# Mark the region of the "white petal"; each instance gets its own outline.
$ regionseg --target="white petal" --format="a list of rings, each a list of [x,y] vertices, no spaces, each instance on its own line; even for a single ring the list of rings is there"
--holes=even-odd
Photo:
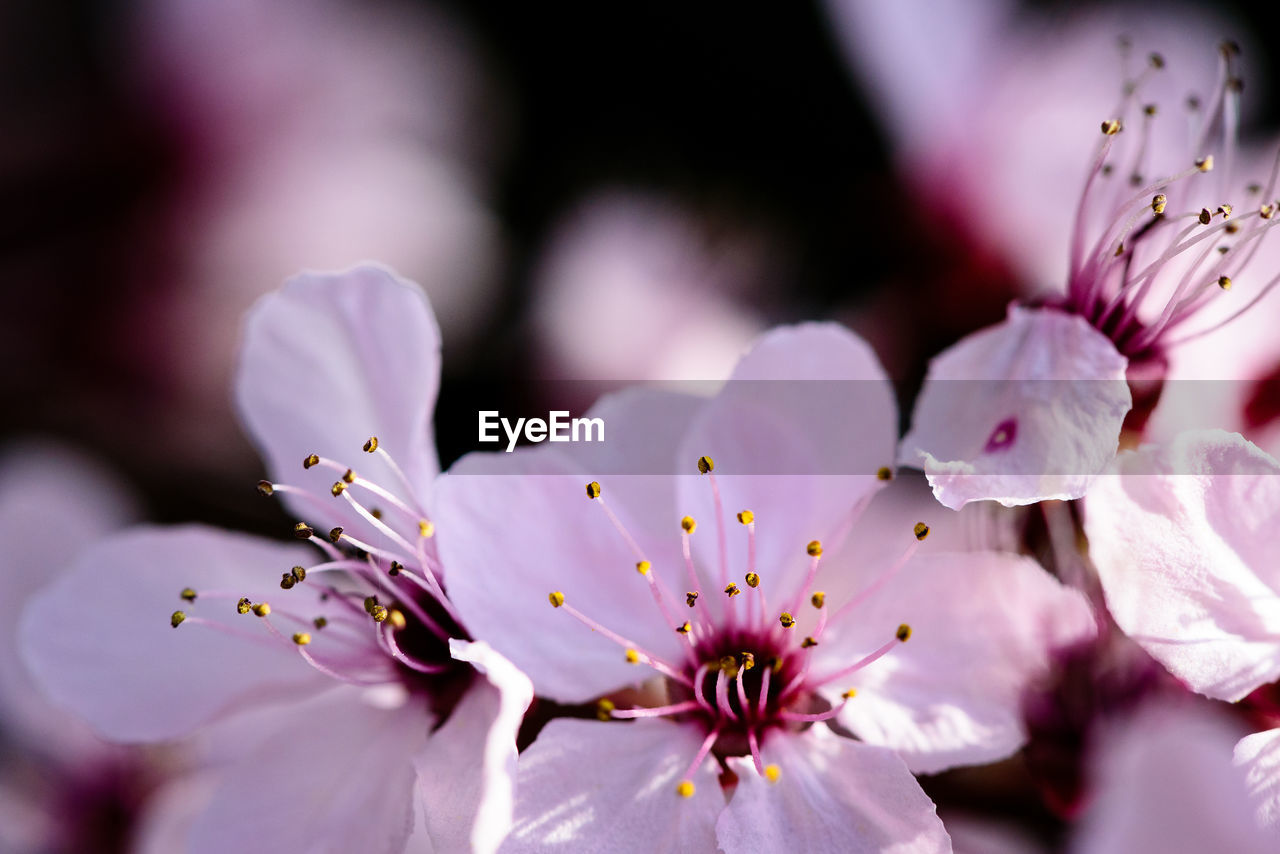
[[[975,500],[995,500],[1010,507],[1050,499],[1073,499],[1083,495],[1093,477],[1105,469],[1116,452],[1122,422],[1132,403],[1125,377],[1127,362],[1110,341],[1081,318],[1052,309],[1029,309],[1012,306],[1006,321],[966,337],[931,361],[925,383],[915,406],[911,430],[901,443],[900,463],[924,468],[938,500],[953,510]]]
[[[1118,625],[1166,667],[1195,690],[1217,699],[1236,700],[1280,675],[1280,569],[1274,559],[1275,534],[1280,508],[1280,464],[1236,434],[1207,431],[1186,434],[1171,444],[1126,452],[1117,460],[1116,473],[1100,478],[1085,501],[1085,528],[1109,608]]]

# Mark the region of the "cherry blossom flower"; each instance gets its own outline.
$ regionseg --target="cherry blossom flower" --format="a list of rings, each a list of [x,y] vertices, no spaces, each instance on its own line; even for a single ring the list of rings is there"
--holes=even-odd
[[[1155,20],[1083,15],[1055,22],[1015,16],[1004,3],[959,1],[923,11],[911,2],[889,9],[833,1],[832,12],[874,94],[883,101],[906,172],[946,208],[958,208],[982,240],[998,247],[1027,277],[1029,300],[1011,308],[1007,321],[964,339],[933,360],[902,450],[901,463],[925,468],[940,501],[954,508],[974,499],[1014,504],[1081,496],[1114,454],[1132,398],[1124,379],[1144,381],[1178,375],[1174,352],[1250,311],[1277,285],[1275,241],[1266,239],[1274,223],[1275,153],[1239,150],[1236,137],[1242,101],[1240,50],[1233,41],[1219,44],[1219,70],[1213,72],[1204,33],[1230,31],[1227,25],[1176,14]],[[1249,351],[1237,346],[1235,359],[1203,360],[1191,376],[1231,377],[1250,364]],[[928,79],[921,79],[885,54],[887,50],[927,53]],[[1080,184],[1071,181],[1086,160],[1088,128],[1102,130]],[[1203,399],[1186,407],[1204,412]]]
[[[81,715],[104,736],[127,742],[155,742],[203,732],[222,765],[204,809],[190,824],[192,851],[396,851],[411,848],[495,850],[510,820],[516,730],[531,696],[527,679],[485,644],[471,640],[446,595],[428,502],[437,464],[429,427],[438,381],[440,339],[435,321],[421,290],[381,268],[366,265],[340,274],[302,274],[262,300],[249,316],[236,393],[248,430],[258,442],[272,477],[258,491],[279,497],[301,519],[293,533],[313,545],[289,545],[201,526],[135,528],[94,547],[28,605],[21,626],[27,663],[53,699]]]
[[[869,347],[837,325],[780,328],[764,336],[740,362],[719,394],[708,400],[638,387],[604,398],[590,412],[611,430],[606,446],[550,446],[462,458],[437,486],[441,558],[456,572],[450,594],[468,624],[530,675],[540,696],[565,704],[595,703],[596,720],[552,719],[521,756],[516,823],[504,850],[674,850],[949,851],[949,839],[911,772],[929,773],[1006,756],[1023,741],[1017,698],[1024,682],[1047,669],[1049,648],[1090,636],[1096,627],[1088,605],[1026,558],[991,552],[931,553],[928,524],[905,514],[865,527],[854,520],[892,476],[896,415],[891,388]]]

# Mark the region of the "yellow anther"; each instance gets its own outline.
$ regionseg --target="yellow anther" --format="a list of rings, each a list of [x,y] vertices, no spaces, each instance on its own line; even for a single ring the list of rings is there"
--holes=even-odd
[[[693,782],[688,780],[683,780],[677,785],[676,790],[678,795],[683,798],[689,798],[693,796],[695,792],[695,786]]]
[[[856,688],[850,688],[842,693],[842,697],[846,700],[853,699],[857,694]]]
[[[320,616],[313,619],[313,624],[318,631],[326,627],[328,623],[327,618],[323,616]]]
[[[1263,219],[1269,219],[1273,217],[1275,212],[1275,207],[1270,204],[1260,205],[1259,214]]]
[[[307,569],[301,565],[292,567],[290,574],[297,582],[301,582],[305,580],[307,573]]]
[[[691,630],[691,623],[688,621],[686,621],[675,629],[677,632],[683,634],[688,634]]]
[[[755,664],[755,659],[754,654],[748,651],[744,651],[740,655],[741,666],[744,671],[748,671],[754,668]]]
[[[305,457],[303,463],[304,469],[309,469],[319,464],[320,460],[317,454],[312,453]]]
[[[357,478],[356,473],[350,468],[342,475],[342,481],[348,484],[353,484]]]
[[[404,568],[403,564],[393,560],[390,564],[388,571],[389,576],[398,576]]]
[[[681,520],[681,526],[684,532],[691,535],[695,530],[697,525],[696,521],[690,516],[684,516]]]
[[[774,674],[781,672],[783,661],[781,657],[775,656],[768,659],[768,666]]]
[[[237,602],[236,611],[241,615],[246,614],[251,610],[252,604],[248,598],[242,598]]]
[[[1230,290],[1232,286],[1232,280],[1228,276],[1224,275],[1218,278],[1218,284],[1221,289],[1225,291]]]
[[[290,590],[296,585],[296,581],[290,573],[283,573],[280,584],[281,589],[286,590]]]
[[[381,520],[383,515],[382,510],[376,507],[374,507],[369,509],[369,512],[372,517],[376,519]]]
[[[177,628],[186,618],[185,612],[179,610],[172,613],[170,622],[173,628]]]
[[[638,651],[629,647],[625,652],[625,658],[628,663],[633,664],[638,664],[640,661],[640,657]]]
[[[760,576],[754,572],[750,572],[746,574],[744,581],[750,588],[758,588],[760,581]]]
[[[420,537],[425,538],[431,538],[434,534],[435,528],[433,523],[428,520],[419,520],[418,526]]]
[[[1125,245],[1122,241],[1117,247],[1114,253],[1114,257],[1122,257],[1125,251]],[[998,435],[1007,436],[1007,432],[1001,431],[1002,432]]]
[[[564,594],[558,590],[550,593],[548,598],[550,603],[553,607],[558,608],[564,604],[565,600]]]
[[[589,499],[595,499],[599,497],[602,491],[599,482],[593,481],[586,484],[586,493]]]
[[[742,593],[736,583],[730,582],[724,589],[725,594],[731,598]]]
[[[265,617],[271,613],[271,606],[266,602],[253,604],[251,609],[256,616]]]
[[[606,722],[612,719],[612,713],[616,708],[616,704],[612,701],[606,698],[602,698],[597,702],[596,715],[599,720]]]
[[[1218,207],[1216,213],[1221,214],[1225,220],[1230,217],[1233,211],[1233,207],[1229,203],[1225,203]]]
[[[197,592],[188,586],[181,591],[180,596],[184,601],[193,602],[197,599]]]
[[[806,551],[810,556],[815,557],[821,556],[822,552],[822,547],[821,542],[817,540],[813,540],[808,543],[806,547]]]
[[[910,626],[904,623],[899,626],[895,634],[896,638],[901,642],[905,642],[909,640],[912,634],[912,630]]]
[[[731,677],[736,676],[739,668],[739,662],[735,655],[724,655],[719,660],[719,664],[720,670],[724,671],[727,676]]]
[[[363,605],[367,613],[371,613],[373,608],[379,604],[376,596],[369,596],[364,599]]]
[[[886,466],[881,466],[876,473],[877,479],[884,481],[890,481],[893,477],[892,469]]]
[[[331,542],[336,544],[341,539],[344,529],[340,526],[332,528],[327,535]]]
[[[917,540],[922,541],[926,539],[930,533],[930,529],[928,525],[922,522],[917,522],[913,528],[913,533]]]
[[[708,474],[715,468],[714,460],[708,456],[700,456],[697,461],[697,468],[701,474]]]
[[[1167,196],[1161,193],[1154,196],[1151,203],[1151,207],[1154,213],[1158,215],[1164,213],[1167,205]]]
[[[1120,121],[1116,119],[1109,119],[1101,122],[1101,129],[1103,134],[1110,136],[1114,135],[1120,132],[1122,126]]]
[[[636,562],[636,569],[639,574],[647,576],[651,570],[651,562],[644,560]]]
[[[311,634],[304,632],[297,632],[292,635],[292,639],[295,644],[301,646],[308,645],[311,641]]]
[[[807,649],[818,645],[817,640],[811,636],[807,636],[801,643],[801,647]]]
[[[378,448],[379,442],[377,436],[372,436],[363,444],[363,450],[367,453],[374,453]]]
[[[737,520],[744,525],[749,525],[753,523],[754,519],[754,513],[750,510],[741,510],[737,515]]]
[[[813,607],[820,609],[824,607],[825,603],[825,592],[821,591],[815,591],[812,595],[810,600]]]
[[[273,495],[274,490],[274,486],[270,481],[264,480],[260,480],[257,484],[257,489],[260,494],[269,497]]]
[[[1148,60],[1151,67],[1158,70],[1162,70],[1165,66],[1165,60],[1161,54],[1153,52],[1149,55]]]
[[[304,522],[298,522],[294,527],[294,536],[299,539],[308,539],[314,535],[314,530]]]
[[[1212,155],[1208,155],[1203,158],[1196,160],[1194,165],[1201,172],[1208,172],[1212,170],[1214,165],[1214,159]]]
[[[331,488],[331,493],[333,497],[339,497],[345,490],[347,485],[341,481],[336,481]]]
[[[780,623],[784,628],[790,628],[794,626],[795,620],[792,614],[788,612],[782,612],[779,617]]]
[[[1209,225],[1212,219],[1212,216],[1210,212],[1207,208],[1203,208],[1198,217],[1198,221],[1203,225]]]
[[[686,592],[686,602],[689,607],[694,607],[699,596],[699,592],[695,591]]]
[[[379,604],[374,606],[370,611],[370,615],[375,622],[381,623],[387,620],[389,616],[389,610],[384,606]]]
[[[1232,235],[1236,234],[1239,230],[1239,224],[1236,222],[1230,222],[1224,228],[1224,230],[1227,234]],[[1227,251],[1227,247],[1219,247],[1219,251],[1223,252]]]
[[[395,630],[399,631],[405,628],[407,624],[406,616],[399,609],[388,609],[387,620]]]
[[[777,782],[780,777],[781,772],[779,766],[775,764],[770,764],[764,767],[764,775],[768,782],[772,784]]]
[[[1148,117],[1153,117],[1157,115],[1158,109],[1157,105],[1153,103],[1144,105],[1143,110],[1143,114]]]

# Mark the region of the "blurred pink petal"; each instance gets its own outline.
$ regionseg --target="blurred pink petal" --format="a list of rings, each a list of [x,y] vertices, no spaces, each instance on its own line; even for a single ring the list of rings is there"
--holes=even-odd
[[[699,380],[725,376],[762,327],[762,321],[748,307],[742,291],[764,280],[770,263],[762,240],[729,226],[718,227],[661,198],[620,191],[606,191],[589,198],[560,222],[537,265],[534,323],[555,374],[576,380]]]
[[[1127,854],[1158,851],[1162,854],[1200,854],[1211,851],[1256,854],[1275,851],[1279,839],[1273,831],[1263,831],[1258,825],[1246,791],[1243,771],[1232,764],[1232,749],[1239,735],[1222,717],[1200,708],[1151,705],[1116,730],[1095,752],[1098,784],[1092,808],[1084,815],[1070,849],[1075,854]]]

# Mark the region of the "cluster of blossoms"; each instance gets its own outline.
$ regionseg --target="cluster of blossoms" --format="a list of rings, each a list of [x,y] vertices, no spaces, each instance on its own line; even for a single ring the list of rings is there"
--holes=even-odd
[[[635,387],[602,398],[586,415],[608,425],[608,441],[467,455],[441,474],[431,432],[440,371],[440,332],[422,291],[380,266],[294,277],[250,313],[236,388],[239,409],[268,469],[257,490],[293,513],[293,544],[197,526],[132,528],[94,544],[27,603],[18,627],[25,663],[49,697],[113,740],[135,743],[185,740],[204,783],[175,820],[190,851],[683,851],[949,852],[954,842],[919,776],[1007,759],[1047,728],[1035,709],[1058,689],[1064,658],[1129,638],[1170,673],[1172,710],[1145,708],[1089,744],[1102,756],[1078,843],[1085,851],[1274,850],[1280,834],[1280,715],[1255,695],[1280,678],[1280,579],[1270,545],[1280,497],[1280,463],[1238,434],[1207,430],[1116,454],[1134,380],[1160,374],[1188,325],[1213,314],[1216,299],[1253,270],[1274,220],[1275,169],[1259,183],[1251,211],[1227,201],[1230,178],[1207,191],[1197,182],[1233,161],[1240,86],[1232,44],[1221,48],[1221,80],[1193,127],[1186,165],[1167,173],[1155,162],[1156,109],[1141,93],[1166,60],[1153,54],[1106,121],[1077,215],[1065,293],[1011,309],[1007,322],[964,339],[935,360],[902,443],[894,388],[868,345],[830,323],[780,327],[758,338],[713,397]],[[1199,802],[1219,822],[1134,821],[1154,801],[1147,783],[1210,780]],[[1250,697],[1255,732],[1245,735],[1190,700],[1187,690],[1233,704]],[[1050,573],[1020,539],[1029,518],[1046,523]],[[923,466],[936,500],[895,464]],[[992,510],[989,504],[1038,505],[1039,515]],[[1280,276],[1253,286],[1259,300]]]

